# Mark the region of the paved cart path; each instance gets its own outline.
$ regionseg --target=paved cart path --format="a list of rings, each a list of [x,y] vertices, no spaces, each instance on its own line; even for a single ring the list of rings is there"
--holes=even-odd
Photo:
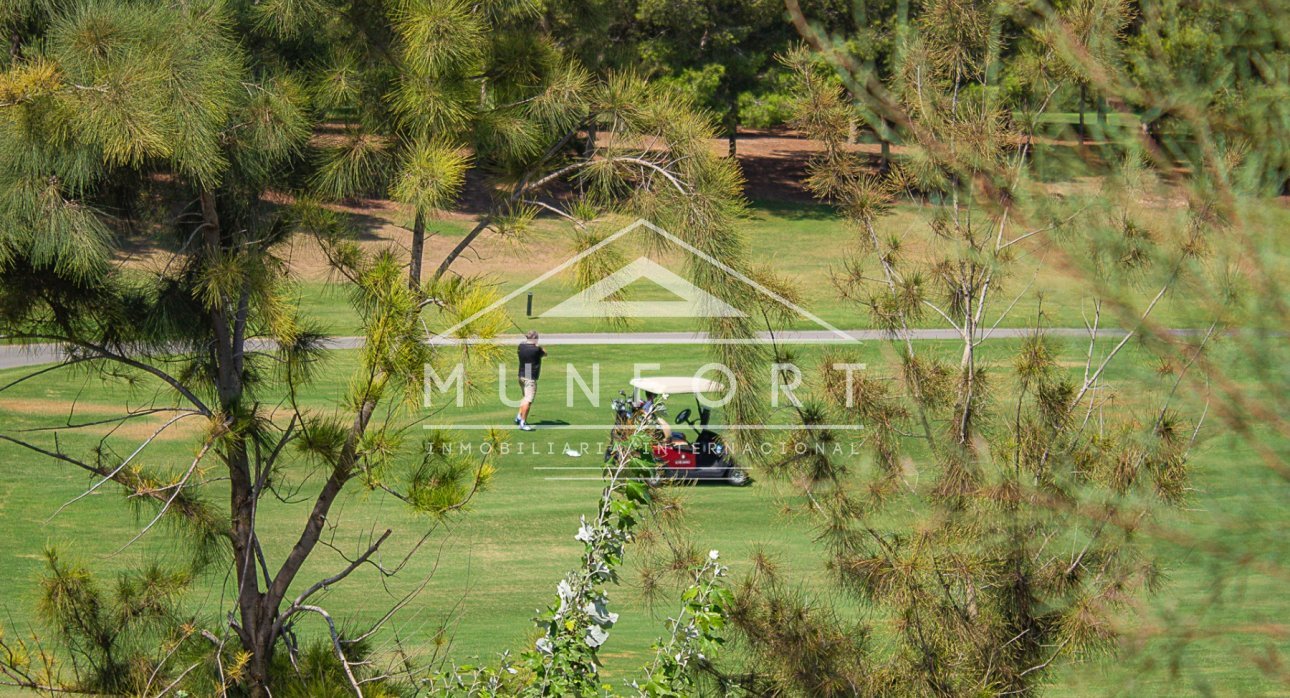
[[[716,342],[701,332],[598,332],[594,333],[542,333],[541,340],[544,345],[630,345],[709,344]],[[68,355],[60,344],[27,344],[23,345],[0,345],[0,369],[33,366],[61,361]],[[783,344],[829,344],[887,339],[892,336],[882,330],[850,330],[840,333],[821,331],[783,331],[775,333],[773,341]],[[917,329],[909,332],[913,340],[961,340],[960,333],[951,329]],[[1033,331],[1028,328],[998,328],[985,334],[984,339],[1014,339],[1027,336]],[[331,349],[356,349],[363,345],[364,337],[351,336],[330,338],[324,344]],[[1045,334],[1057,337],[1088,337],[1086,328],[1049,328]],[[1099,338],[1123,338],[1125,329],[1098,329]],[[516,344],[522,339],[521,335],[503,335],[487,343]],[[250,340],[250,348],[256,350],[272,349],[273,343],[267,340]],[[770,334],[762,333],[757,338],[741,342],[766,343],[772,340]],[[1194,334],[1196,330],[1169,330],[1178,334]],[[457,340],[438,340],[433,343],[452,344]]]

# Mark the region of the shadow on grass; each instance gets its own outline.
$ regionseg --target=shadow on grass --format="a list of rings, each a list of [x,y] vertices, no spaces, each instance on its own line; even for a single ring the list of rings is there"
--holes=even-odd
[[[379,231],[385,226],[404,227],[397,222],[381,218],[372,214],[351,212],[347,214],[355,234],[355,239],[359,241],[374,241],[383,239]]]
[[[816,202],[809,202],[767,199],[755,199],[750,203],[753,211],[781,218],[793,220],[834,220],[840,216],[832,205]]]

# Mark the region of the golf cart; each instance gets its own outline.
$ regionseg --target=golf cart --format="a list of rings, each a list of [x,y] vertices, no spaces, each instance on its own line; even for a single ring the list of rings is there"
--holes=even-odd
[[[616,433],[633,430],[645,420],[673,423],[652,446],[652,456],[658,467],[654,476],[650,478],[651,484],[657,484],[664,480],[721,480],[739,487],[751,482],[747,472],[737,465],[727,451],[719,435],[708,427],[711,417],[711,409],[698,400],[698,394],[725,390],[720,383],[692,377],[644,377],[631,380],[632,395],[620,391],[620,398],[613,400]],[[696,394],[695,411],[685,407],[669,420],[663,405],[654,405],[654,399],[683,394]],[[694,438],[690,440],[680,428],[683,424],[694,431]]]

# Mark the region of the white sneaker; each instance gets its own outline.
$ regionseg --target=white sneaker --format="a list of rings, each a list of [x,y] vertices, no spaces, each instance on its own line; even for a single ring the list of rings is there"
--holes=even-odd
[[[523,431],[534,431],[535,429],[534,427],[522,421],[519,428]]]

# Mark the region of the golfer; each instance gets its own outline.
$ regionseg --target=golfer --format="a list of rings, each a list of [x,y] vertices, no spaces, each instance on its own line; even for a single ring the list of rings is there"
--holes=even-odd
[[[522,431],[533,431],[534,429],[527,421],[529,411],[536,394],[537,381],[540,375],[541,362],[546,353],[545,349],[539,346],[537,330],[530,330],[525,335],[526,339],[518,346],[519,372],[518,378],[522,391],[522,399],[515,421]]]
[[[644,391],[645,400],[640,407],[641,413],[654,421],[664,440],[673,445],[682,445],[689,444],[683,432],[673,430],[671,425],[661,416],[667,412],[665,404],[657,403],[657,395],[648,391]]]

